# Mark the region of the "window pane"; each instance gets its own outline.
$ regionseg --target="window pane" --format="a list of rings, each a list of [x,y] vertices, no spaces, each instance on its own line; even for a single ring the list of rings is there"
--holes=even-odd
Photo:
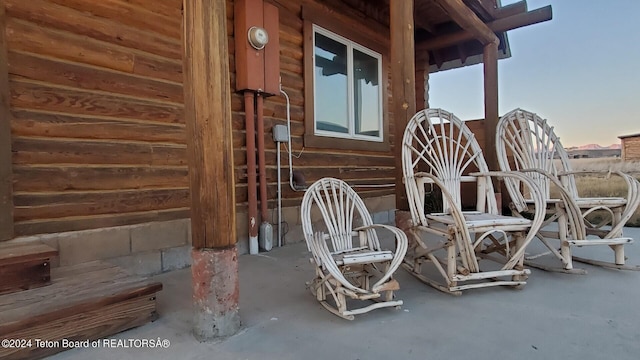
[[[354,106],[355,134],[380,137],[380,86],[378,76],[378,59],[354,49],[353,54],[354,78]]]
[[[344,133],[348,134],[348,106],[347,57],[347,46],[318,33],[315,33],[315,47],[314,51],[315,61],[315,76],[314,80],[315,90],[315,115],[316,129],[320,130]]]

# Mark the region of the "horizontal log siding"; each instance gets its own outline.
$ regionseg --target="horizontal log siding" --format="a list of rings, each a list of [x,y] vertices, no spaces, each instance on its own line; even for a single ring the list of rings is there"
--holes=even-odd
[[[28,0],[4,0],[7,17],[6,28],[8,47],[14,190],[14,220],[17,235],[24,235],[86,229],[189,217],[189,197],[186,159],[186,136],[183,113],[181,19],[181,0]]]
[[[5,0],[8,21],[6,26],[9,50],[15,214],[16,232],[20,235],[76,230],[189,217],[189,199],[186,160],[186,134],[183,115],[181,21],[181,0]],[[388,153],[305,148],[299,158],[293,158],[294,168],[303,172],[309,184],[323,176],[339,177],[354,185],[381,185],[394,183],[393,147]],[[302,150],[304,130],[303,25],[300,3],[274,0],[280,11],[280,60],[282,84],[291,101],[292,148],[296,155]],[[235,92],[235,49],[233,27],[234,1],[227,0],[227,12],[230,59],[237,210],[245,211],[247,199],[246,157],[243,97]],[[269,207],[274,209],[277,192],[276,146],[272,140],[271,129],[276,123],[286,125],[286,104],[283,96],[274,96],[264,101],[266,155]],[[353,20],[354,28],[388,39],[388,28],[335,0],[325,1],[302,1],[330,12],[343,21]],[[282,146],[283,206],[298,206],[304,193],[291,191],[288,186],[287,153]],[[393,194],[393,188],[357,187],[362,197],[375,197]],[[394,123],[390,121],[390,142],[394,141]],[[384,110],[392,117],[389,99]],[[387,79],[388,94],[392,93]]]
[[[621,139],[622,145],[622,151],[623,157],[622,155],[624,161],[640,161],[640,136],[631,136],[633,137],[628,137]]]

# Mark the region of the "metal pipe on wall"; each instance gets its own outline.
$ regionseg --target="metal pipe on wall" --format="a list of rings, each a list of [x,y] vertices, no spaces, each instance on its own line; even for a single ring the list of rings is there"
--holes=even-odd
[[[278,226],[277,230],[278,238],[278,247],[282,247],[282,189],[281,182],[282,178],[281,173],[281,156],[280,152],[281,142],[276,142],[277,168],[277,191],[278,197],[277,201],[278,221]]]
[[[257,139],[258,161],[259,188],[261,217],[262,222],[266,222],[268,217],[267,183],[266,176],[265,144],[264,135],[265,137],[263,110],[264,97],[260,93],[256,94],[257,102],[256,100],[257,126]]]
[[[265,138],[263,109],[264,99],[263,95],[259,91],[256,95],[257,131],[258,166],[258,167],[261,223],[260,225],[258,241],[259,247],[267,251],[270,251],[273,245],[273,228],[268,219],[268,204],[266,171]]]
[[[246,145],[247,167],[248,199],[248,213],[249,235],[249,254],[258,254],[258,231],[257,216],[258,210],[257,206],[256,169],[255,118],[255,96],[253,92],[249,91],[244,92],[245,107]]]

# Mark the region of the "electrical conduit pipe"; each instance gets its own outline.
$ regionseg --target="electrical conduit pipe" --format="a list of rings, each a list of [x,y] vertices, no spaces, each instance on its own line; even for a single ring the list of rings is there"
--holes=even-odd
[[[254,93],[250,91],[244,91],[245,109],[246,143],[247,170],[248,196],[248,214],[249,236],[249,254],[258,254],[258,232],[257,215],[258,211],[257,207],[256,168],[255,119]],[[233,211],[236,209],[230,209]]]

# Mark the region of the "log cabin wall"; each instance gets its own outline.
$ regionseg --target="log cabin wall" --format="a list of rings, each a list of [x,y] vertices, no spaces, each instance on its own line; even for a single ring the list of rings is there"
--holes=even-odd
[[[291,136],[293,152],[293,168],[304,175],[307,185],[322,177],[329,176],[340,178],[353,185],[377,185],[394,184],[393,121],[389,121],[389,139],[392,147],[386,151],[372,151],[318,148],[306,146],[304,142],[305,130],[304,30],[303,7],[311,7],[328,14],[353,28],[353,32],[372,33],[378,37],[389,39],[389,28],[378,18],[386,14],[379,14],[365,1],[361,1],[359,6],[351,7],[338,0],[319,1],[307,0],[301,1],[265,0],[279,8],[280,72],[282,87],[290,99]],[[227,1],[227,18],[228,22],[233,123],[234,159],[236,172],[237,228],[239,252],[246,252],[248,235],[247,216],[247,178],[243,97],[235,89],[234,27],[233,18],[234,14],[233,1]],[[277,228],[277,190],[276,145],[273,140],[271,130],[275,124],[286,125],[286,102],[284,96],[274,96],[264,99],[265,136],[269,208],[271,212],[269,221]],[[283,219],[285,235],[283,241],[287,243],[302,241],[303,237],[299,220],[300,206],[303,192],[290,189],[288,182],[287,152],[282,144],[281,152],[282,170]],[[392,222],[395,205],[393,187],[357,187],[356,191],[361,195],[376,220],[383,222]],[[387,99],[383,108],[386,118],[392,119],[390,96],[390,75],[387,70]]]
[[[182,83],[181,0],[2,0],[1,5],[5,6],[9,77],[13,163],[14,219],[16,236],[96,228],[189,217],[189,209]]]
[[[622,156],[623,161],[640,161],[640,134],[638,135],[633,135],[626,137],[621,137]]]
[[[181,0],[120,0],[0,0],[6,10],[6,18],[13,160],[14,222],[16,235],[54,233],[189,218],[189,198],[186,158],[186,134],[183,116],[181,25]],[[292,145],[295,154],[303,153],[293,159],[294,169],[303,172],[308,184],[323,176],[339,177],[354,185],[394,184],[393,121],[389,121],[388,131],[391,148],[387,151],[366,151],[304,147],[304,54],[302,7],[312,5],[353,26],[354,30],[388,38],[388,27],[378,20],[364,0],[356,9],[336,0],[307,2],[271,1],[280,10],[280,61],[282,85],[291,100]],[[234,25],[234,1],[227,3],[227,26],[229,37],[237,211],[246,213],[247,187],[243,97],[235,92]],[[276,96],[265,99],[265,130],[269,209],[276,209],[276,146],[272,139],[271,128],[276,124],[286,124],[286,104],[283,96]],[[291,229],[298,227],[298,209],[303,193],[292,191],[288,186],[287,153],[282,147],[283,202],[285,219]],[[373,212],[393,210],[393,187],[379,188],[357,188]],[[391,120],[390,79],[387,74],[387,100],[383,109],[386,117]],[[246,218],[238,214],[238,234],[240,243],[246,235]],[[286,241],[300,241],[303,237],[291,234]]]
[[[388,39],[389,28],[364,12],[367,6],[364,0],[361,8],[351,8],[337,0],[323,1],[295,1],[270,1],[279,8],[280,28],[280,71],[282,86],[291,101],[292,148],[295,156],[302,152],[299,158],[293,157],[294,169],[302,172],[308,184],[322,177],[329,176],[340,178],[353,185],[394,184],[394,166],[393,147],[384,151],[375,151],[317,148],[309,146],[304,147],[305,119],[304,49],[302,8],[306,6],[314,6],[352,27],[354,32],[377,34]],[[277,195],[276,146],[272,139],[271,128],[277,124],[286,125],[286,104],[284,96],[275,96],[265,99],[265,136],[267,166],[269,209],[275,208]],[[232,109],[234,113],[234,141],[236,145],[235,161],[238,175],[238,185],[236,189],[238,204],[244,204],[247,200],[244,143],[244,131],[242,95],[232,94]],[[290,190],[288,183],[287,153],[282,146],[283,207],[299,206],[303,193]],[[360,187],[356,189],[363,198],[379,197],[394,194],[394,187],[380,188],[370,188]],[[387,99],[383,107],[386,117],[391,118],[390,107],[390,79],[388,75],[387,80]],[[393,142],[393,121],[390,121],[389,131],[391,144]],[[234,62],[231,58],[232,88],[235,84],[234,75]],[[232,22],[232,13],[228,11],[228,20]],[[234,50],[230,50],[232,58]]]

